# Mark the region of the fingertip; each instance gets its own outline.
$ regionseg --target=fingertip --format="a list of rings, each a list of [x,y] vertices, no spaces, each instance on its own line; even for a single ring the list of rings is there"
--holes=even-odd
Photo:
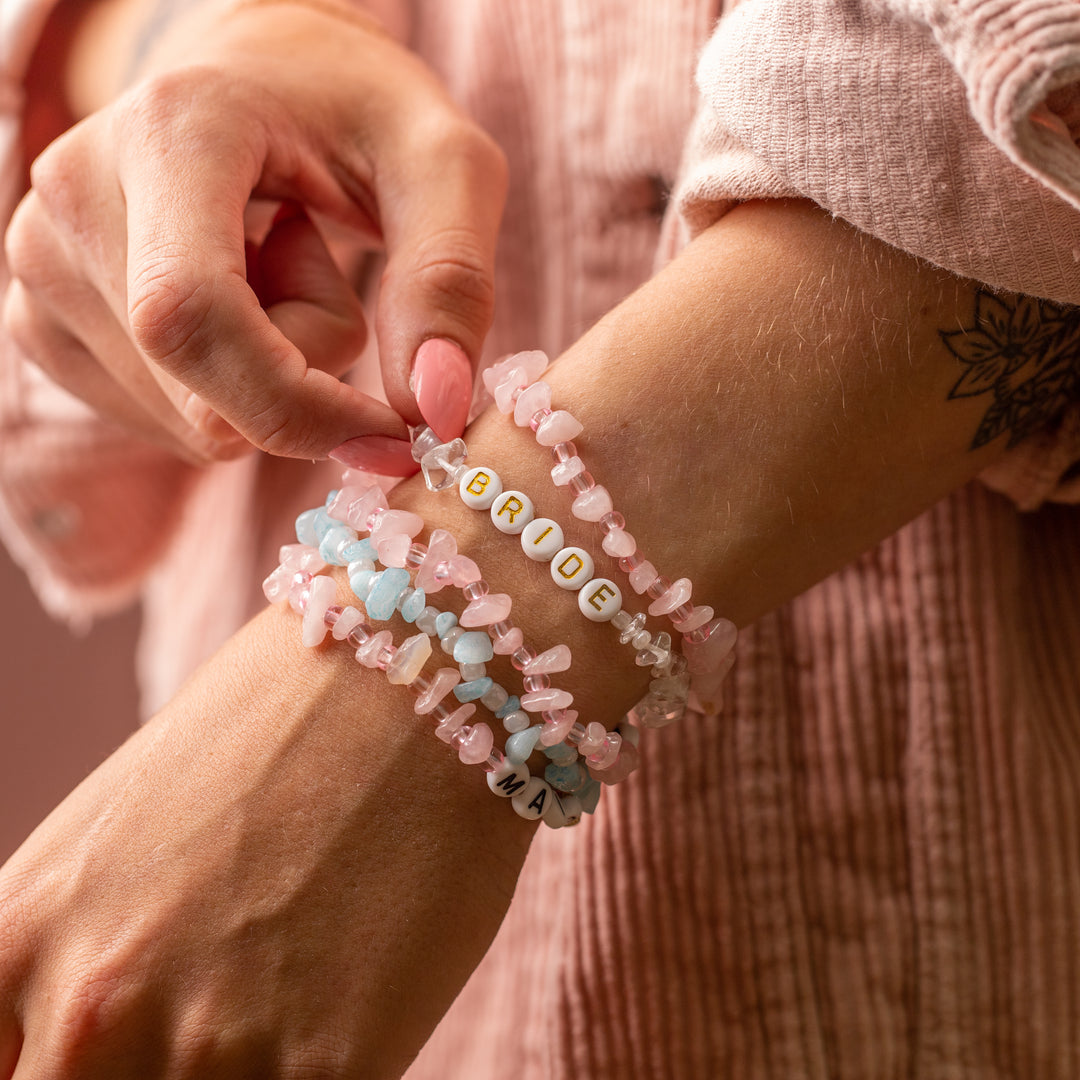
[[[472,366],[468,357],[458,344],[442,338],[430,338],[421,344],[415,355],[410,384],[423,420],[446,442],[462,434],[467,422],[473,394],[473,377]]]

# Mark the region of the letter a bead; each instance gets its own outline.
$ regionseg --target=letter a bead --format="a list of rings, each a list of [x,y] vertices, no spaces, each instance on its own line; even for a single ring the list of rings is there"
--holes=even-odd
[[[487,510],[502,491],[502,480],[494,470],[484,467],[476,467],[469,470],[462,476],[459,486],[459,493],[463,502],[472,509]]]
[[[592,577],[594,566],[591,555],[584,549],[572,546],[561,549],[551,561],[551,575],[556,585],[565,590],[574,591],[582,588]]]
[[[534,505],[531,499],[521,491],[511,490],[502,493],[495,498],[490,509],[491,521],[500,532],[510,535],[518,535],[534,519]]]

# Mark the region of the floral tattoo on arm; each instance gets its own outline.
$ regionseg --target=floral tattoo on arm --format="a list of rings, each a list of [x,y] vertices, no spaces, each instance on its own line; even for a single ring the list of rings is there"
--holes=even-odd
[[[1080,400],[1080,309],[1025,296],[999,296],[981,289],[976,294],[972,325],[955,331],[940,331],[945,346],[965,366],[962,374],[949,393],[948,400],[988,395],[993,399],[973,438],[972,451],[1007,433],[1009,448],[1035,432],[1048,429],[1070,403]]]

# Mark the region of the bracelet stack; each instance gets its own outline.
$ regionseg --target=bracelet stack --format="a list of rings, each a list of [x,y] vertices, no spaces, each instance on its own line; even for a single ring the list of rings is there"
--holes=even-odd
[[[552,518],[537,517],[533,500],[524,492],[505,488],[496,470],[467,463],[468,449],[462,438],[443,444],[428,427],[415,430],[413,452],[431,492],[455,489],[466,506],[487,513],[497,532],[517,537],[525,557],[548,564],[554,586],[576,594],[579,611],[589,621],[611,624],[621,643],[633,649],[636,666],[651,669],[648,693],[610,731],[601,722],[580,720],[570,692],[552,684],[552,677],[571,669],[571,649],[561,642],[538,651],[511,620],[512,597],[491,591],[474,559],[458,552],[455,538],[445,529],[433,529],[426,545],[416,540],[425,523],[416,513],[390,509],[380,485],[349,471],[342,488],[297,519],[297,543],[281,548],[279,565],[262,586],[269,602],[288,601],[303,617],[303,644],[316,646],[329,634],[353,647],[358,663],[382,670],[391,683],[408,686],[415,696],[414,711],[435,719],[437,736],[454,746],[463,762],[482,766],[493,793],[508,798],[518,815],[557,827],[574,824],[597,807],[602,783],[619,783],[637,767],[638,729],[667,726],[683,716],[692,689],[709,700],[734,661],[735,626],[708,607],[691,604],[691,580],[663,577],[640,550],[608,493],[587,471],[574,442],[584,428],[568,411],[552,409],[550,385],[537,378],[548,366],[544,353],[530,352],[508,357],[483,374],[498,410],[534,432],[538,443],[552,451],[552,481],[573,494],[572,515],[600,526],[603,552],[617,560],[635,594],[649,596],[648,616],[667,616],[681,640],[681,652],[668,631],[649,632],[645,612],[630,613],[623,605],[623,591],[614,580],[596,574],[593,556],[581,546],[565,545],[562,527]],[[497,655],[507,656],[523,682],[516,695],[487,675],[486,664]],[[336,581],[319,573],[328,565],[345,566],[356,604],[338,605]],[[448,585],[460,590],[467,604],[459,615],[434,607],[428,599]],[[395,646],[391,632],[374,626],[396,614],[419,631]],[[507,734],[503,750],[497,750],[491,725],[473,719],[479,704],[501,723]],[[531,775],[527,763],[537,750],[547,758],[542,775]],[[458,665],[431,668],[434,644]]]

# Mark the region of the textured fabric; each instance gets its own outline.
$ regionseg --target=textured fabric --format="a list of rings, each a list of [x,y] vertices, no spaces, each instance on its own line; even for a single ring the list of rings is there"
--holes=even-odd
[[[700,717],[651,737],[641,772],[607,796],[599,814],[574,830],[538,835],[500,937],[408,1076],[588,1080],[1065,1078],[1080,1075],[1080,619],[1080,514],[1050,505],[1029,516],[981,485],[970,485],[825,582],[745,631],[721,717]],[[488,355],[534,346],[556,354],[641,281],[676,237],[675,217],[660,225],[669,190],[693,231],[742,198],[804,194],[891,243],[958,272],[1060,300],[1080,303],[1073,111],[1079,5],[1044,2],[744,0],[709,39],[717,12],[709,2],[422,0],[410,5],[411,42],[509,154],[512,186],[498,262],[498,314]],[[258,601],[257,585],[295,512],[323,495],[333,469],[253,459],[146,489],[87,444],[75,460],[68,439],[119,440],[90,424],[49,420],[58,405],[6,354],[2,395],[5,440],[55,432],[29,459],[4,451],[0,488],[27,557],[64,611],[86,611],[147,579],[146,686],[156,701]],[[998,480],[1026,507],[1076,492],[1058,483],[1077,455],[1077,419],[1012,453]],[[81,530],[122,511],[125,559],[102,528],[74,561]],[[72,523],[60,540],[40,527],[60,492]],[[706,107],[697,113],[692,77],[698,58]],[[86,473],[98,476],[93,502],[78,502]]]

